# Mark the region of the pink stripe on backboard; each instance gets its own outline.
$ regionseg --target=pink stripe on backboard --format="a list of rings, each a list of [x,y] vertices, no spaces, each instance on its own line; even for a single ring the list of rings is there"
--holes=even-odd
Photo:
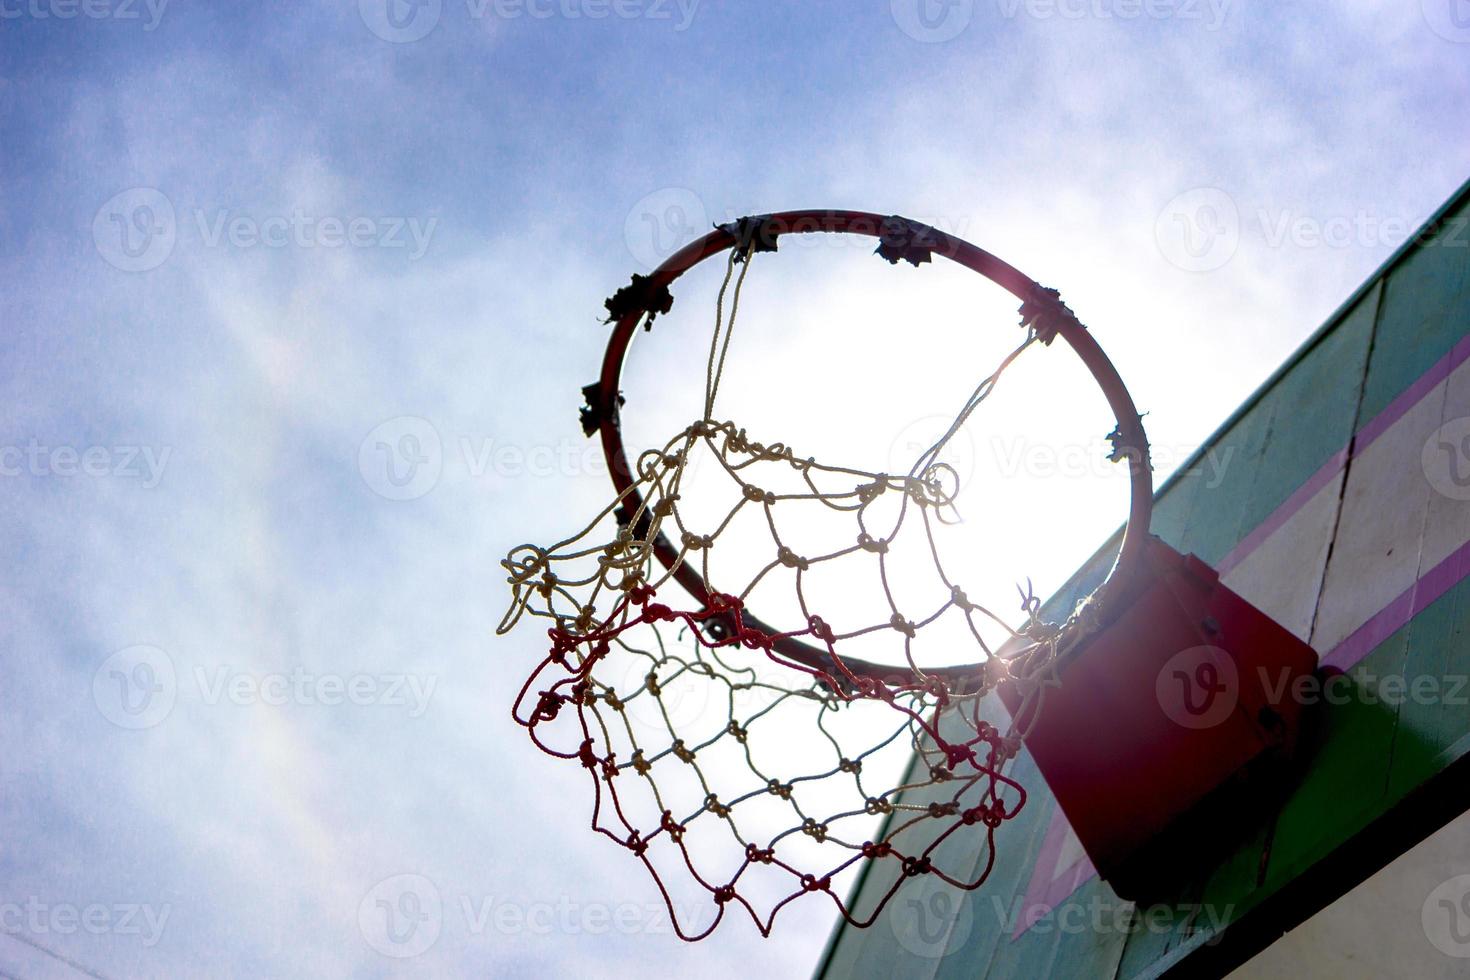
[[[1070,831],[1070,827],[1058,808],[1049,826],[1036,861],[1032,877],[1011,938],[1017,938],[1085,882],[1097,874],[1091,862],[1084,853],[1065,868],[1057,868],[1061,852]],[[1037,872],[1044,868],[1052,869],[1050,878],[1045,878]]]
[[[1467,542],[1396,597],[1386,606],[1321,658],[1321,665],[1347,670],[1359,662],[1422,611],[1470,574],[1470,542]]]
[[[1446,380],[1453,371],[1470,359],[1470,334],[1454,345],[1450,351],[1393,400],[1375,417],[1359,429],[1351,444],[1351,455],[1356,457]],[[1259,525],[1243,538],[1219,564],[1216,569],[1223,575],[1233,569],[1300,510],[1319,492],[1332,482],[1350,459],[1348,447],[1336,453],[1300,487]]]
[[[1324,488],[1334,481],[1347,462],[1349,452],[1345,448],[1337,452],[1281,505],[1239,543],[1218,565],[1217,570],[1222,576],[1232,570],[1299,511]]]
[[[1247,536],[1220,562],[1217,570],[1223,575],[1237,566],[1338,476],[1351,456],[1356,457],[1439,386],[1470,357],[1470,335],[1465,337],[1357,432],[1351,444],[1336,453]],[[1418,614],[1470,574],[1470,542],[1465,543],[1447,558],[1428,571],[1320,659],[1320,664],[1346,670],[1358,663]],[[1097,874],[1090,860],[1083,857],[1064,868],[1055,867],[1070,827],[1060,809],[1053,813],[1012,937],[1013,941]]]
[[[1400,419],[1427,396],[1432,390],[1447,379],[1452,372],[1470,357],[1470,334],[1454,345],[1451,351],[1390,402],[1381,412],[1360,429],[1356,441],[1355,455],[1380,436],[1394,423]]]

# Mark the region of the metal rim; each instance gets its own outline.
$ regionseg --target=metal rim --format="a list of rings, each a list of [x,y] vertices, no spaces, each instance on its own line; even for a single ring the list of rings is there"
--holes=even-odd
[[[1093,625],[1101,625],[1138,582],[1144,565],[1153,494],[1147,440],[1135,405],[1117,370],[1086,328],[1069,314],[1054,319],[1055,333],[1065,340],[1093,375],[1115,416],[1114,447],[1130,469],[1130,509],[1119,554],[1104,583],[1092,593]],[[882,239],[898,226],[924,242],[922,251],[943,256],[989,279],[1027,305],[1056,295],[1002,260],[967,241],[912,220],[866,212],[839,210],[796,210],[744,219],[761,222],[772,236],[818,233],[849,233]],[[595,397],[604,410],[598,427],[611,478],[627,515],[638,511],[643,499],[634,487],[618,418],[621,372],[632,339],[646,311],[630,309],[616,320],[606,349]],[[719,227],[674,253],[647,278],[647,287],[661,291],[698,263],[738,245],[741,222]],[[935,676],[951,683],[972,678],[982,669],[983,663],[920,670],[922,677],[906,665],[886,665],[842,657],[843,667],[855,675],[902,683],[920,683]],[[826,651],[794,639],[778,640],[774,650],[809,667],[830,672],[836,667]],[[704,607],[711,595],[703,579],[690,563],[679,564],[672,577]],[[665,568],[674,567],[679,553],[662,537],[653,544],[656,557]],[[745,623],[761,629],[764,624],[747,613]]]

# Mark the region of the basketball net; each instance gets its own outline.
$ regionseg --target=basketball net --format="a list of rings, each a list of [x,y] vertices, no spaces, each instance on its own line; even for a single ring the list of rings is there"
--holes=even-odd
[[[958,490],[957,476],[939,454],[996,386],[1003,371],[1038,338],[1035,329],[977,386],[944,435],[901,476],[827,464],[780,443],[758,443],[732,421],[716,419],[715,404],[754,248],[732,248],[719,294],[707,366],[703,415],[659,448],[638,456],[630,486],[581,530],[552,546],[520,545],[504,561],[514,599],[497,632],[505,634],[526,616],[548,620],[549,649],[516,696],[513,714],[540,750],[585,769],[592,788],[592,828],[636,857],[652,875],[682,939],[708,936],[731,907],[743,908],[764,936],[783,907],[807,895],[825,895],[851,924],[869,926],[906,879],[930,874],[959,889],[975,890],[991,872],[996,829],[1019,812],[1027,794],[1005,771],[1025,733],[1013,722],[1003,731],[983,717],[982,700],[1004,682],[1021,694],[1020,722],[1035,721],[1046,688],[1055,684],[1058,657],[1086,630],[1041,622],[1039,600],[1023,591],[1020,628],[971,599],[945,570],[939,545]],[[871,622],[834,625],[810,604],[806,584],[822,567],[841,563],[848,574],[876,575],[887,604]],[[710,561],[739,515],[757,512],[770,536],[769,560],[748,580],[724,583]],[[940,622],[963,623],[976,648],[976,669],[963,679],[926,670],[914,647],[925,631]],[[889,553],[906,534],[933,558],[935,593],[924,609],[903,608],[890,585]],[[898,873],[873,909],[851,910],[833,889],[833,877],[863,860],[891,863]],[[779,576],[790,578],[800,616],[785,629],[771,628],[745,610],[756,585]],[[696,456],[728,485],[733,504],[721,521],[691,515],[688,473]],[[848,527],[844,546],[820,554],[802,554],[782,535],[788,512],[806,523],[816,516]],[[850,667],[842,652],[858,640],[884,640],[896,666],[889,676]],[[688,608],[676,605],[674,575],[685,562],[695,564],[708,588],[707,600]],[[785,656],[777,647],[796,639],[826,653],[816,664]],[[914,755],[908,773],[878,763],[887,751]],[[682,903],[691,892],[708,898],[707,915]],[[981,636],[998,625],[1009,639],[998,647]],[[668,568],[655,559],[659,544],[678,553]],[[941,847],[955,834],[965,835],[963,847]]]

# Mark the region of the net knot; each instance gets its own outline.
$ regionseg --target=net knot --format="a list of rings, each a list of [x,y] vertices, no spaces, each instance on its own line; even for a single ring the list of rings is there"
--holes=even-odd
[[[740,743],[745,745],[748,735],[748,730],[740,725],[736,720],[731,719],[727,726],[726,731]]]
[[[822,641],[829,644],[834,643],[835,635],[831,627],[820,617],[812,614],[808,619],[808,628],[813,636]]]
[[[930,818],[939,818],[956,814],[959,808],[957,803],[951,802],[942,804],[937,802],[932,802],[928,805],[927,812]]]
[[[533,722],[550,721],[556,718],[564,701],[564,697],[555,693],[547,691],[541,692],[536,709],[533,715]]]
[[[676,757],[686,764],[692,764],[695,758],[695,752],[687,748],[683,739],[677,739],[672,742],[671,749]]]
[[[813,818],[808,817],[803,821],[802,828],[802,832],[820,843],[825,841],[828,833],[828,828],[827,824],[817,821]]]
[[[895,612],[890,619],[889,625],[896,631],[908,638],[913,638],[917,632],[915,624],[903,618],[900,614]]]
[[[776,499],[774,493],[762,489],[752,484],[744,484],[742,493],[745,499],[751,502],[768,504],[766,505],[774,504]]]
[[[806,571],[809,567],[809,561],[795,553],[785,546],[781,546],[778,550],[778,559],[781,564],[790,568],[795,568],[801,571]]]
[[[724,593],[711,593],[708,599],[706,609],[712,613],[724,613],[737,611],[744,605],[738,597]]]
[[[881,842],[865,841],[861,846],[861,852],[864,858],[871,859],[886,857],[892,854],[892,846],[886,842]]]
[[[714,900],[718,905],[723,905],[734,899],[735,895],[735,886],[727,884],[719,887],[714,890]]]
[[[730,811],[730,807],[719,802],[717,794],[711,793],[706,796],[704,803],[704,808],[718,817],[724,818],[729,816]]]
[[[891,803],[886,800],[874,797],[868,797],[865,802],[865,812],[871,815],[885,815],[892,812],[893,808]]]
[[[974,603],[970,600],[962,588],[956,585],[951,587],[951,600],[954,605],[965,612],[970,612],[974,611],[975,607]]]
[[[928,857],[922,857],[906,856],[902,861],[903,872],[906,877],[916,877],[929,874],[933,871],[931,862]]]
[[[561,630],[553,628],[547,632],[552,641],[552,646],[549,652],[549,658],[555,663],[563,667],[567,666],[567,653],[576,647],[577,642],[576,638]]]
[[[987,660],[983,668],[983,678],[986,689],[992,689],[1010,680],[1011,676],[1008,663],[1000,658],[992,658]]]
[[[670,494],[656,501],[652,508],[655,517],[662,519],[667,517],[675,511],[675,504],[680,498],[680,494]]]
[[[754,627],[746,626],[740,630],[739,637],[741,644],[747,648],[768,650],[772,647],[773,641],[769,635]]]
[[[668,833],[671,839],[677,843],[681,842],[686,830],[685,826],[675,821],[671,811],[666,810],[662,813],[660,825],[662,830]]]
[[[593,743],[590,738],[583,741],[578,751],[578,756],[581,763],[584,768],[591,769],[595,768],[599,761],[593,749]]]
[[[945,756],[950,770],[956,769],[963,763],[974,763],[974,754],[972,749],[965,745],[955,745],[951,744],[944,747]]]
[[[665,604],[649,603],[644,608],[644,617],[647,622],[671,622],[676,618],[672,609]]]
[[[839,770],[844,773],[853,774],[861,773],[862,765],[860,760],[853,760],[844,758],[839,761]]]
[[[630,763],[636,772],[640,775],[646,776],[650,771],[652,767],[644,755],[643,751],[640,749],[634,751],[630,759]]]
[[[639,583],[635,582],[629,590],[629,601],[635,605],[644,606],[655,594],[655,590],[647,584]]]
[[[888,541],[880,539],[875,539],[865,532],[863,532],[858,535],[857,542],[859,547],[868,552],[879,554],[886,554],[888,550]]]
[[[699,535],[687,531],[682,534],[681,539],[683,546],[687,549],[693,551],[710,548],[713,542],[711,536],[707,535]]]
[[[630,850],[637,856],[642,856],[646,853],[648,845],[641,837],[640,833],[635,830],[631,831],[625,845]]]
[[[802,875],[800,880],[804,892],[826,891],[830,889],[831,881],[830,876],[826,876],[819,878],[809,873]]]
[[[745,854],[747,860],[754,863],[770,864],[774,859],[774,849],[762,849],[753,844],[747,844]]]
[[[773,778],[768,781],[767,788],[767,792],[784,800],[790,800],[792,795],[792,786]]]

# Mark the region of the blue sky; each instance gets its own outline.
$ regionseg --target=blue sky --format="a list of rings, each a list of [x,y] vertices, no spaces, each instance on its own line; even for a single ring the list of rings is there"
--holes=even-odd
[[[104,975],[688,975],[704,971],[806,976],[832,923],[817,905],[794,910],[771,941],[734,921],[696,949],[677,943],[647,909],[657,896],[622,855],[586,833],[582,779],[532,752],[507,709],[540,644],[532,635],[493,636],[507,596],[498,559],[521,540],[557,537],[600,507],[607,486],[576,425],[577,390],[597,374],[601,299],[704,222],[795,206],[904,212],[961,233],[1062,291],[1097,334],[1148,415],[1153,441],[1181,460],[1470,174],[1470,15],[1461,0],[1334,4],[1005,0],[884,2],[626,3],[603,19],[594,0],[530,4],[402,3],[233,5],[0,0],[0,395],[0,501],[12,553],[0,586],[0,822],[0,971],[23,978],[80,975],[62,957]],[[801,312],[797,339],[755,336],[749,358],[798,356],[808,335],[853,375],[871,361],[861,340],[828,341],[818,312]],[[406,914],[404,892],[440,900],[431,946],[394,945],[372,930],[380,898]],[[667,436],[685,423],[669,378],[679,352],[652,345],[634,373]],[[897,389],[855,427],[883,451],[923,410]],[[1101,509],[1056,541],[1052,585],[1122,517]],[[427,467],[396,485],[381,467],[413,435]],[[861,308],[879,288],[852,277],[827,282],[825,297]]]

